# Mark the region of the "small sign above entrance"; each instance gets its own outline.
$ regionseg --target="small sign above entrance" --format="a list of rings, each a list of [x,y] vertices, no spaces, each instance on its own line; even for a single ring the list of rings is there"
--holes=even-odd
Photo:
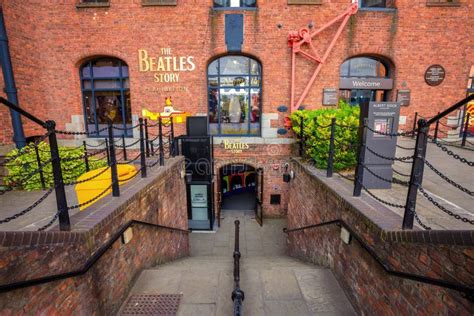
[[[426,70],[425,75],[425,81],[428,85],[433,86],[437,86],[441,84],[444,80],[446,75],[445,70],[441,65],[432,65]]]
[[[224,140],[221,145],[224,149],[233,153],[241,153],[245,150],[248,150],[250,147],[248,143],[247,142],[243,142],[239,140]]]
[[[357,78],[343,77],[340,78],[339,89],[345,89],[350,90],[354,89],[367,90],[391,90],[393,87],[393,79],[389,78]]]

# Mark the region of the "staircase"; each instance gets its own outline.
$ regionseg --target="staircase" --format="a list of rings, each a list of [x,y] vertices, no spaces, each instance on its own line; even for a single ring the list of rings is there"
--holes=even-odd
[[[220,230],[215,233],[194,233],[190,234],[191,257],[186,258],[165,264],[143,271],[132,288],[130,295],[145,294],[182,294],[178,315],[232,315],[233,267],[234,228],[233,221],[238,218],[241,222],[240,245],[241,257],[241,287],[245,294],[243,315],[355,315],[355,312],[330,270],[300,261],[285,255],[286,237],[281,231],[286,225],[286,220],[266,219],[263,228],[256,223],[253,212],[243,211],[225,211]]]

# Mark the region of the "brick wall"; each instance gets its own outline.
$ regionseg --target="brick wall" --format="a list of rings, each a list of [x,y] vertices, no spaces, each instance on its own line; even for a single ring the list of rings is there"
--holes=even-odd
[[[112,200],[108,197],[98,202],[87,210],[70,218],[73,226],[72,232],[49,231],[45,232],[0,232],[0,284],[4,284],[77,270],[128,221],[133,220],[155,223],[176,228],[187,229],[187,211],[185,198],[174,198],[186,194],[184,181],[181,177],[181,172],[184,168],[182,158],[171,159],[167,166],[152,172],[147,179],[138,179],[134,186],[122,191],[121,197]],[[189,255],[189,239],[187,234],[144,226],[133,225],[133,239],[127,244],[123,244],[119,238],[86,274],[79,276],[8,292],[0,293],[0,315],[72,315],[111,315],[116,313],[126,297],[130,286],[141,270],[163,262]]]
[[[9,36],[12,59],[19,92],[20,104],[40,117],[57,120],[59,128],[64,128],[73,115],[83,115],[79,75],[79,67],[84,60],[93,56],[108,55],[123,59],[129,65],[132,114],[139,114],[143,106],[155,111],[161,110],[165,96],[172,94],[176,108],[194,113],[207,113],[206,68],[210,60],[226,52],[224,29],[224,18],[226,11],[211,10],[211,0],[195,1],[178,1],[178,6],[141,6],[141,1],[110,1],[110,8],[75,8],[76,0],[56,1],[2,0],[2,4]],[[395,84],[392,94],[393,99],[397,89],[409,89],[413,92],[411,105],[402,109],[402,115],[408,115],[408,127],[416,110],[428,117],[465,96],[468,72],[474,60],[471,36],[465,29],[471,22],[470,13],[474,9],[472,0],[460,0],[460,7],[427,7],[425,0],[398,0],[394,12],[359,12],[345,29],[303,104],[313,107],[321,106],[323,88],[337,88],[339,81],[339,67],[346,58],[361,54],[382,55],[393,63]],[[350,4],[351,0],[324,1],[322,5],[288,5],[287,0],[269,1],[261,0],[257,11],[237,11],[245,16],[245,32],[243,52],[259,59],[263,66],[263,113],[276,113],[279,105],[289,105],[290,77],[290,51],[287,46],[287,33],[307,26],[312,21],[317,28],[339,14]],[[168,93],[153,91],[163,86],[153,82],[152,74],[138,71],[138,49],[145,49],[156,57],[162,47],[171,47],[174,55],[195,56],[196,71],[181,73],[180,83],[165,85],[169,87],[185,86],[187,91]],[[439,87],[430,87],[424,83],[424,73],[428,65],[440,63],[446,68],[447,78]],[[302,90],[315,66],[302,59],[298,59],[297,96]],[[336,31],[334,27],[318,36],[315,46],[322,52]],[[11,137],[9,124],[3,124],[0,130],[0,141],[9,142]],[[26,135],[32,135],[39,132],[27,124]],[[277,123],[281,127],[284,114]]]
[[[367,244],[384,260],[391,269],[460,283],[470,287],[474,282],[474,239],[471,231],[401,231],[402,218],[368,197],[355,198],[351,196],[352,187],[337,176],[332,179],[325,178],[322,173],[295,160],[291,165],[297,176],[291,183],[288,211],[288,228],[294,228],[339,219],[343,220]],[[393,276],[389,276],[361,246],[353,237],[349,245],[344,244],[340,237],[341,228],[334,225],[289,234],[288,241],[290,255],[325,266],[330,267],[356,309],[362,314],[373,315],[473,315],[474,306],[458,292]]]

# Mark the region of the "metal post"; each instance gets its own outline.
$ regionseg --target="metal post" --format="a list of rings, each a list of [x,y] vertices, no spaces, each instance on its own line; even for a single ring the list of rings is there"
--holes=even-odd
[[[155,154],[154,144],[153,141],[151,141],[149,142],[150,146],[150,152],[151,156],[154,156]]]
[[[434,143],[437,142],[438,138],[439,124],[439,118],[436,122],[435,127],[435,129],[433,141]],[[439,111],[437,115],[441,114],[440,113]]]
[[[141,173],[141,177],[143,178],[147,177],[146,155],[145,151],[145,147],[144,128],[143,119],[141,118],[139,118],[140,132],[140,149]]]
[[[162,119],[160,116],[159,121],[159,156],[160,166],[164,166],[164,156],[163,139],[162,121]]]
[[[125,135],[122,135],[122,141],[123,153],[123,157],[124,161],[125,161],[129,160],[127,158],[127,152],[126,148]]]
[[[38,166],[40,178],[41,183],[43,191],[44,189],[45,191],[46,187],[45,182],[42,165],[41,166],[41,161],[38,148],[37,146],[34,146],[36,155],[36,158]]]
[[[83,145],[84,159],[85,166],[86,172],[90,171],[89,161],[88,158],[87,149],[87,145],[86,141],[83,141]]]
[[[415,138],[415,131],[417,126],[418,112],[415,112],[415,115],[413,125],[413,129],[412,138]]]
[[[418,121],[418,128],[415,148],[414,159],[411,172],[410,181],[403,220],[402,229],[412,229],[416,207],[416,200],[419,187],[422,185],[424,166],[424,162],[426,154],[429,126],[424,118]]]
[[[108,123],[108,135],[109,139],[110,165],[111,170],[112,190],[112,196],[116,197],[120,196],[119,184],[117,170],[117,165],[115,149],[115,144],[114,139],[112,122],[110,120]]]
[[[240,261],[241,255],[239,247],[239,235],[240,231],[239,230],[240,222],[241,221],[237,220],[234,222],[235,226],[235,244],[233,256],[234,260],[234,289],[231,298],[234,303],[233,310],[234,311],[233,315],[242,315],[242,303],[245,297],[244,292],[240,288]]]
[[[304,119],[303,115],[301,115],[300,128],[300,135],[299,150],[299,154],[302,158],[304,154]]]
[[[171,121],[170,126],[170,142],[169,140],[170,155],[171,157],[175,157],[176,156],[175,151],[174,145],[175,147],[174,140],[174,122],[172,114],[170,117]]]
[[[59,154],[59,150],[55,130],[56,126],[55,122],[50,120],[46,122],[45,126],[49,133],[49,139],[51,158],[52,167],[54,182],[58,214],[60,230],[63,231],[70,231],[70,223],[68,209],[62,174],[61,165]]]
[[[462,141],[461,145],[463,148],[466,144],[466,142],[468,131],[470,119],[470,113],[468,112],[466,116],[466,120],[465,123],[462,137]]]
[[[146,156],[147,158],[150,157],[150,151],[149,136],[148,127],[148,123],[147,119],[144,119],[144,124],[145,136],[146,152]]]
[[[336,122],[336,118],[332,118],[331,123],[331,131],[329,147],[329,152],[327,170],[327,177],[332,177],[333,175],[333,167],[334,157],[335,143],[334,145],[335,139],[335,132]]]
[[[358,162],[356,167],[355,176],[353,196],[357,196],[357,197],[361,196],[362,187],[364,170],[363,164],[365,163],[366,142],[367,134],[367,130],[366,126],[368,125],[368,118],[364,118],[363,124],[359,129],[359,135],[360,145],[358,149]]]
[[[110,166],[111,163],[110,162],[109,144],[109,142],[107,138],[105,138],[106,151],[107,157],[107,164]]]

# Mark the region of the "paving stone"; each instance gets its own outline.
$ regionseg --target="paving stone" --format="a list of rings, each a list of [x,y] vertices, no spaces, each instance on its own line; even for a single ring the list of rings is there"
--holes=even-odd
[[[299,288],[298,283],[292,270],[288,269],[276,268],[278,269],[274,269],[263,271],[261,275],[263,285],[264,295],[264,300],[290,300],[303,299]]]
[[[278,316],[288,316],[292,315],[299,316],[310,315],[307,308],[306,304],[304,300],[267,300],[264,305],[264,309],[265,315]]]
[[[178,316],[209,316],[216,315],[215,310],[217,309],[216,308],[215,304],[182,304],[178,312]]]

